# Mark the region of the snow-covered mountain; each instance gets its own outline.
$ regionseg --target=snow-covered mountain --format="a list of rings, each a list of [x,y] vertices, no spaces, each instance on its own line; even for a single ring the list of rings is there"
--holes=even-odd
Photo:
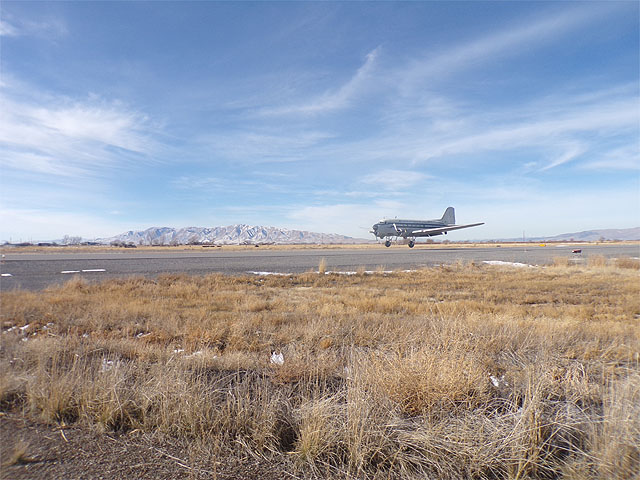
[[[140,245],[178,245],[203,243],[204,244],[266,244],[270,243],[279,244],[353,244],[371,241],[335,234],[328,234],[261,226],[238,225],[211,227],[190,227],[178,229],[167,227],[153,227],[140,231],[129,231],[113,237],[96,239],[97,243],[105,244],[118,243]]]

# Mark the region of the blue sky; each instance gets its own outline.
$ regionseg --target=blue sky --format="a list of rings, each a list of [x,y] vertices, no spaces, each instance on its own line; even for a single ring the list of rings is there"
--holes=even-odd
[[[360,236],[380,217],[438,218],[449,204],[455,206],[458,223],[486,222],[485,226],[451,233],[451,240],[549,235],[596,228],[626,228],[640,225],[640,169],[639,2],[194,2],[1,2],[0,7],[0,80],[1,240],[55,239],[67,234],[89,238],[156,226],[211,226],[246,223]]]

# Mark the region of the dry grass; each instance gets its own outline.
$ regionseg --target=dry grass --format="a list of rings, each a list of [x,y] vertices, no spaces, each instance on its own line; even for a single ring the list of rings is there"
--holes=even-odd
[[[409,273],[366,273],[344,276],[311,272],[295,276],[245,277],[163,275],[154,280],[131,278],[90,285],[78,278],[40,293],[10,292],[2,293],[0,404],[3,410],[17,409],[50,422],[80,422],[103,430],[124,432],[136,429],[190,440],[221,455],[250,455],[285,462],[292,474],[305,477],[522,479],[526,478],[635,479],[640,471],[640,279],[634,261],[590,259],[585,266],[559,262],[548,268],[520,269],[458,264]],[[283,353],[284,364],[270,363],[273,351]]]

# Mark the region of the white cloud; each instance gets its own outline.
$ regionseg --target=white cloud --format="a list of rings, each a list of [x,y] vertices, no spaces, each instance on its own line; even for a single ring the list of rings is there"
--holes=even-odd
[[[325,113],[343,109],[351,105],[352,101],[363,91],[365,85],[372,75],[375,65],[376,60],[379,54],[380,46],[367,54],[364,62],[350,79],[336,90],[326,92],[304,103],[287,105],[285,106],[265,109],[260,112],[264,115],[283,115],[296,114],[311,115]]]
[[[524,152],[527,163],[532,164],[530,155],[539,155],[538,168],[551,169],[573,160],[577,167],[582,162],[593,161],[593,155],[608,156],[602,149],[616,150],[630,138],[638,138],[637,92],[625,91],[614,95],[594,95],[588,102],[581,93],[559,97],[552,101],[545,99],[516,107],[485,107],[480,111],[472,105],[442,112],[440,116],[423,117],[419,110],[408,107],[397,115],[409,119],[393,123],[380,135],[352,142],[346,142],[332,147],[331,156],[388,164],[393,171],[396,166],[442,163],[455,156],[459,165],[472,162],[487,153],[495,153],[495,165],[505,162],[504,152]],[[437,125],[455,121],[455,128],[443,129]],[[507,162],[510,168],[515,167],[516,155]],[[624,163],[619,161],[618,166],[622,167]],[[578,101],[574,97],[583,97]]]
[[[18,36],[19,34],[18,29],[13,25],[6,20],[4,19],[0,19],[0,36],[5,36],[9,37]]]
[[[230,159],[250,163],[275,162],[293,162],[303,159],[309,150],[326,140],[332,138],[331,134],[320,131],[300,131],[300,129],[293,128],[282,133],[273,133],[265,132],[261,130],[272,130],[272,127],[257,127],[252,130],[226,132],[225,134],[212,134],[201,136],[197,141],[206,147],[214,158],[226,160]]]
[[[548,12],[543,16],[527,23],[521,23],[504,30],[464,42],[433,57],[427,57],[415,61],[396,75],[404,89],[416,89],[416,82],[421,83],[427,78],[442,78],[462,69],[470,69],[500,56],[520,54],[523,48],[530,50],[542,44],[549,44],[558,37],[600,18],[610,10],[611,6],[588,6],[582,5],[578,8],[573,8],[560,12]]]
[[[93,99],[81,101],[61,97],[33,96],[26,101],[22,92],[6,92],[0,99],[3,106],[0,116],[0,151],[3,157],[2,164],[6,168],[50,175],[81,176],[99,172],[104,167],[123,167],[134,158],[150,161],[149,155],[155,150],[155,144],[152,139],[150,122],[146,116],[116,103],[106,103]]]
[[[230,182],[228,182],[221,178],[215,177],[187,176],[180,176],[171,182],[176,188],[188,190],[207,188],[205,189],[218,189],[223,187]]]
[[[403,190],[414,186],[432,177],[417,171],[390,169],[386,169],[366,175],[360,179],[360,182],[369,185],[379,187],[384,190]]]
[[[573,160],[583,154],[586,150],[585,146],[577,142],[573,142],[565,147],[565,151],[560,155],[555,158],[552,162],[545,166],[540,170],[544,171],[562,165]]]
[[[51,17],[35,20],[28,20],[24,18],[15,17],[5,14],[3,19],[0,19],[0,36],[12,37],[29,36],[44,38],[51,40],[55,40],[68,34],[68,30],[65,23],[61,18]]]
[[[610,171],[631,170],[640,171],[640,140],[636,140],[633,144],[615,148],[603,154],[597,159],[583,164],[582,167],[588,170],[601,170]]]

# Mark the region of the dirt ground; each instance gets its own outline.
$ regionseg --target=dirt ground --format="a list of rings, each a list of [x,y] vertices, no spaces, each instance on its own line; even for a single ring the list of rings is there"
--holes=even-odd
[[[235,479],[258,478],[265,480],[285,478],[284,467],[265,460],[230,458],[214,458],[207,454],[190,456],[187,448],[173,440],[163,439],[135,431],[125,435],[104,434],[78,426],[65,426],[49,425],[28,419],[19,414],[10,413],[0,416],[0,478],[9,480],[28,479],[168,479]]]

